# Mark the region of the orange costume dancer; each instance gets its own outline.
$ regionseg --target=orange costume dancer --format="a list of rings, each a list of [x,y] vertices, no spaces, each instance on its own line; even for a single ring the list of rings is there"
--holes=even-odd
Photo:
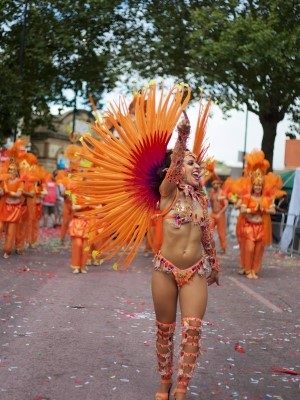
[[[63,197],[64,199],[62,215],[62,219],[60,235],[61,243],[63,244],[65,240],[66,234],[68,233],[69,225],[72,219],[73,215],[72,202],[70,197],[71,181],[69,175],[66,171],[59,171],[56,177],[56,181],[58,185],[62,188],[63,186]],[[70,159],[74,156],[70,153],[66,152],[66,156]],[[75,147],[71,145],[70,147]]]
[[[45,182],[49,179],[49,173],[41,166],[36,165],[33,170],[34,176],[36,177],[35,188],[34,204],[33,213],[33,218],[30,231],[29,244],[30,248],[35,248],[37,245],[39,237],[40,223],[42,216],[42,199],[47,193]]]
[[[4,199],[4,190],[3,183],[0,178],[0,239],[3,231],[3,223],[1,219],[2,213],[3,213]]]
[[[6,232],[4,246],[4,253],[3,257],[7,259],[10,255],[15,245],[16,235],[17,229],[17,225],[21,218],[22,214],[22,209],[21,198],[23,191],[23,183],[20,179],[17,165],[11,162],[8,169],[9,178],[4,181],[4,203],[2,209],[2,214],[1,218],[2,222],[6,222]]]
[[[109,258],[121,253],[126,267],[133,260],[148,231],[155,230],[154,237],[161,236],[156,242],[154,268],[152,279],[152,292],[156,318],[157,334],[156,347],[158,368],[161,378],[160,386],[155,396],[156,400],[169,400],[172,383],[173,361],[173,339],[178,299],[180,299],[182,336],[178,373],[174,395],[177,400],[185,400],[187,388],[193,373],[200,350],[201,327],[207,300],[207,286],[218,281],[219,266],[211,233],[207,208],[207,199],[200,185],[203,150],[202,143],[210,104],[200,110],[193,153],[186,151],[186,145],[190,130],[189,122],[186,116],[178,126],[178,138],[172,155],[166,150],[173,131],[190,98],[190,90],[179,85],[167,92],[163,91],[158,95],[155,83],[136,95],[135,112],[134,118],[129,114],[125,102],[121,100],[119,106],[112,104],[106,116],[117,133],[118,139],[112,134],[104,123],[98,122],[94,127],[95,132],[99,134],[100,140],[91,136],[83,136],[82,141],[85,151],[84,157],[93,162],[94,168],[80,173],[75,179],[76,183],[75,194],[85,194],[86,202],[94,209],[86,214],[87,218],[94,218],[91,228],[91,240],[95,243],[98,237],[103,237],[98,250],[106,254]],[[211,271],[205,276],[206,266],[205,259],[211,265]],[[101,203],[102,208],[95,208]]]
[[[72,219],[69,225],[69,232],[71,239],[71,268],[74,274],[83,273],[87,273],[86,265],[88,258],[89,254],[86,249],[88,242],[87,243],[88,233],[87,229],[88,225],[87,219],[81,218],[77,211],[84,211],[86,208],[75,204],[72,207],[74,212]]]
[[[5,162],[1,162],[0,165],[0,240],[3,233],[4,226],[4,222],[2,220],[3,213],[3,209],[5,202],[4,182],[9,177],[7,172],[8,166]]]
[[[16,253],[21,254],[24,250],[26,244],[31,245],[32,241],[32,233],[35,216],[36,190],[35,186],[37,178],[36,177],[32,170],[32,166],[37,164],[37,158],[33,154],[29,153],[25,153],[19,163],[20,169],[21,179],[24,185],[23,191],[21,199],[22,205],[22,216],[18,224],[16,238]]]
[[[228,206],[228,201],[226,197],[221,188],[222,183],[220,179],[215,176],[212,181],[212,188],[209,192],[209,198],[212,211],[210,217],[211,225],[212,229],[217,229],[218,234],[221,246],[222,252],[225,253],[227,244],[226,237],[227,226],[226,215],[226,210]]]
[[[86,212],[90,211],[90,207],[85,204],[86,202],[85,196],[74,196],[73,191],[74,186],[73,179],[73,175],[76,171],[80,171],[85,166],[91,166],[91,163],[80,156],[79,152],[83,150],[81,146],[72,144],[68,146],[65,151],[65,155],[69,160],[73,174],[69,173],[67,177],[65,173],[60,173],[60,176],[57,177],[57,181],[63,184],[66,189],[67,189],[65,193],[67,208],[64,204],[64,210],[68,210],[68,214],[65,213],[63,219],[63,226],[69,227],[69,232],[71,239],[71,268],[74,274],[83,273],[87,273],[87,265],[89,257],[91,253],[88,246],[88,235],[90,223],[91,221],[85,218],[83,214]],[[68,208],[68,204],[71,204],[71,208],[69,212]],[[62,230],[61,234],[65,234],[63,230]],[[64,236],[61,237],[63,243]],[[79,200],[81,204],[77,204]]]
[[[245,177],[241,177],[236,179],[230,177],[226,179],[223,185],[223,190],[226,195],[227,199],[233,204],[235,209],[239,210],[239,213],[236,224],[236,237],[238,242],[240,253],[240,264],[238,274],[244,275],[245,271],[244,252],[243,227],[244,225],[245,215],[240,212],[242,202],[242,198],[249,193],[250,189],[250,184],[249,180]]]
[[[70,222],[71,222],[73,214],[72,203],[70,199],[69,195],[65,194],[64,196],[64,200],[62,216],[61,233],[60,232],[61,243],[63,244],[65,240],[65,237],[68,231]]]
[[[30,225],[32,217],[32,204],[29,209],[30,200],[34,200],[35,192],[34,182],[31,182],[21,176],[21,180],[23,183],[23,192],[21,198],[21,217],[19,221],[17,226],[16,237],[16,254],[22,254],[24,250],[28,237],[30,230]]]
[[[31,153],[27,153],[23,156],[23,160],[20,162],[20,166],[25,175],[24,188],[24,194],[26,198],[27,208],[27,226],[26,241],[29,246],[33,247],[37,239],[35,237],[36,206],[37,198],[37,185],[39,178],[38,172],[40,167],[38,165],[38,161],[35,155]]]
[[[36,194],[35,199],[35,212],[33,221],[32,226],[30,243],[30,247],[34,248],[35,247],[37,246],[39,238],[40,222],[40,221],[42,217],[42,199],[46,193],[46,189],[44,185],[41,181],[38,181],[35,186],[35,190]]]
[[[272,231],[270,214],[275,213],[275,209],[274,202],[275,198],[280,197],[285,193],[281,191],[282,183],[281,178],[272,173],[266,174],[269,164],[262,151],[254,151],[246,155],[246,165],[245,174],[248,178],[249,193],[241,198],[241,213],[244,218],[240,224],[243,246],[243,255],[244,271],[248,279],[257,279],[261,268],[263,255],[265,246],[270,244],[272,240]]]

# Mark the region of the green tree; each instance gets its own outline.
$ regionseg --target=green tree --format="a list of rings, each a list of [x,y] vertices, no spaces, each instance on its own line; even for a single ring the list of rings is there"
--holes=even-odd
[[[123,22],[123,29],[131,30],[131,39],[124,42],[123,58],[128,60],[128,55],[134,55],[130,59],[132,68],[137,70],[144,77],[151,77],[159,75],[172,76],[189,81],[194,87],[206,86],[224,110],[247,108],[258,116],[263,129],[262,148],[272,166],[274,143],[278,123],[288,114],[295,115],[299,113],[300,77],[300,3],[293,0],[207,0],[200,1],[184,0],[159,2],[154,0],[129,2]]]
[[[119,71],[113,66],[112,27],[115,20],[116,10],[121,1],[113,0],[49,0],[45,1],[23,0],[0,0],[0,66],[1,80],[0,87],[0,135],[7,136],[16,131],[18,124],[22,128],[22,133],[29,134],[33,132],[34,127],[42,123],[51,123],[50,104],[54,102],[64,105],[71,105],[65,94],[66,89],[71,89],[79,96],[87,98],[89,92],[93,92],[98,100],[104,91],[113,87]]]

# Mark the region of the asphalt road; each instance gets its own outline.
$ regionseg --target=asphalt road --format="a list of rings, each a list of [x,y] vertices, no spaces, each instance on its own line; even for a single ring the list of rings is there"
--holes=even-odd
[[[151,260],[140,254],[128,271],[114,271],[112,262],[90,268],[88,275],[73,275],[68,268],[69,260],[69,246],[59,247],[57,240],[48,233],[44,236],[43,245],[36,249],[28,250],[24,256],[13,256],[8,260],[0,259],[0,321],[1,325],[0,370],[0,400],[153,400],[158,381],[154,347],[155,340],[154,321],[150,290]],[[272,250],[266,254],[262,278],[254,282],[236,274],[238,252],[233,248],[228,255],[221,257],[222,271],[221,287],[212,286],[209,290],[209,303],[205,319],[203,339],[203,352],[190,385],[188,399],[219,400],[233,399],[238,400],[296,400],[300,398],[299,389],[300,375],[292,374],[300,371],[299,334],[300,330],[299,305],[300,259],[278,258]],[[177,330],[176,347],[179,343],[179,330]]]

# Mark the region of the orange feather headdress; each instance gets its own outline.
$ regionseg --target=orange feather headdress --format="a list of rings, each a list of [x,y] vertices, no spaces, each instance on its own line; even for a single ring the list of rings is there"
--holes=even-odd
[[[11,148],[7,150],[7,153],[12,163],[17,164],[22,156],[26,153],[26,149],[25,148],[26,142],[25,140],[17,139],[13,144]]]
[[[252,184],[258,184],[263,185],[264,181],[264,177],[266,174],[270,166],[269,162],[265,159],[265,155],[263,151],[259,150],[253,150],[253,151],[247,154],[246,154],[245,158],[246,164],[244,172],[244,176],[249,176],[251,179]]]

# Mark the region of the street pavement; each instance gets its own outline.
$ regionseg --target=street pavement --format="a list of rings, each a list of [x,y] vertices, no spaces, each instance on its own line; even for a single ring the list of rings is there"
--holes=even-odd
[[[158,381],[155,357],[155,322],[150,293],[151,257],[146,258],[141,251],[128,271],[116,270],[113,260],[90,268],[88,274],[73,275],[69,268],[69,244],[60,247],[55,230],[45,230],[43,234],[42,243],[37,249],[28,249],[23,256],[14,255],[8,260],[0,259],[0,322],[1,326],[0,369],[0,400],[153,400]],[[209,302],[205,319],[202,354],[189,388],[187,399],[218,400],[296,400],[300,398],[300,354],[299,349],[300,315],[299,304],[300,258],[281,257],[271,250],[266,253],[262,274],[259,280],[249,280],[237,274],[238,249],[231,247],[226,256],[220,256],[222,266],[221,287],[211,286],[209,290]],[[177,351],[180,337],[178,328],[175,342]]]

